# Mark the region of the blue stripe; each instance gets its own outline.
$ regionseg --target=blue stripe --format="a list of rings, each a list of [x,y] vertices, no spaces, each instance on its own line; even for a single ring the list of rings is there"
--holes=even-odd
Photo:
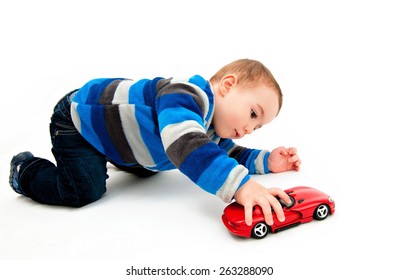
[[[269,169],[268,164],[268,159],[270,155],[270,152],[267,152],[264,156],[263,163],[264,169],[264,173],[267,174],[271,172]]]
[[[196,85],[202,89],[206,89],[204,88],[208,87],[208,82],[200,76],[199,75],[195,75],[190,78],[189,78],[188,82]]]
[[[120,78],[115,78],[107,79],[101,78],[103,79],[96,79],[92,80],[87,83],[81,88],[79,90],[74,99],[74,101],[81,104],[81,103],[90,104],[98,104],[98,100],[99,101],[103,91],[107,86],[115,80],[120,80]]]
[[[181,123],[188,120],[191,120],[195,121],[203,127],[203,121],[199,116],[184,108],[168,108],[170,109],[163,110],[159,115],[159,131],[161,131],[168,125]]]
[[[144,97],[145,99],[145,104],[153,106],[155,105],[157,94],[158,94],[156,89],[158,81],[165,79],[161,77],[158,77],[154,79],[146,84]]]
[[[246,175],[242,181],[240,183],[237,189],[237,190],[243,185],[250,179],[250,176],[248,175]]]
[[[227,138],[224,138],[220,141],[219,146],[219,147],[228,152],[232,149],[235,144],[234,143],[231,139]]]
[[[129,104],[145,104],[143,91],[144,92],[146,92],[144,89],[148,81],[149,80],[143,79],[144,80],[140,80],[133,84],[129,89],[129,101],[128,99]]]
[[[140,105],[136,105],[135,116],[136,119],[139,120],[138,124],[142,140],[148,148],[149,151],[155,163],[155,164],[168,158],[167,157],[162,144],[160,136],[159,129],[153,121],[156,117],[154,111],[149,107]]]
[[[206,94],[209,101],[209,110],[207,116],[205,116],[205,121],[208,123],[214,109],[214,95],[211,89],[209,82],[198,75],[195,75],[189,79],[189,82],[195,84],[201,88]]]
[[[217,157],[210,162],[205,166],[207,167],[201,174],[196,183],[205,190],[212,194],[216,194],[219,189],[220,189],[227,179],[232,169],[238,165],[236,161],[230,158],[222,157]]]
[[[254,161],[260,152],[260,150],[250,149],[245,149],[239,153],[239,155],[237,159],[238,162],[243,165],[248,169],[250,174],[254,174],[256,172],[255,163]]]
[[[100,140],[99,139],[97,135],[93,129],[91,120],[92,118],[91,111],[92,107],[89,105],[82,104],[78,104],[76,109],[79,116],[81,120],[81,133],[83,137],[97,149],[102,153],[105,154],[105,151]]]
[[[160,114],[164,109],[173,108],[177,108],[182,107],[187,109],[200,116],[203,116],[203,112],[202,112],[197,104],[194,100],[193,97],[187,94],[181,94],[177,93],[175,94],[166,94],[158,98],[157,102],[158,104],[158,114]]]
[[[210,142],[193,151],[192,153],[188,155],[180,167],[180,171],[190,178],[193,182],[197,184],[207,191],[215,194],[221,185],[213,181],[209,181],[210,177],[214,180],[222,182],[226,178],[224,174],[225,170],[229,170],[227,173],[238,163],[234,160],[229,158],[225,152],[219,149],[217,145],[211,142]],[[223,175],[224,179],[222,179]]]

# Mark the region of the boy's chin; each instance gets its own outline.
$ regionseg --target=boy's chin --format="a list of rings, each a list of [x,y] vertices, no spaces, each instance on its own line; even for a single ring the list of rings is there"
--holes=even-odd
[[[219,131],[219,130],[215,128],[215,133],[221,138],[238,139],[242,137],[240,137],[234,133],[229,132],[224,130],[225,131]]]
[[[230,134],[227,135],[223,136],[218,135],[222,138],[224,138],[235,139],[233,140],[237,139],[241,139],[243,137],[239,135],[234,134],[236,135]]]
[[[215,133],[221,138],[232,138],[233,140],[233,135],[221,132],[217,132],[215,129]]]

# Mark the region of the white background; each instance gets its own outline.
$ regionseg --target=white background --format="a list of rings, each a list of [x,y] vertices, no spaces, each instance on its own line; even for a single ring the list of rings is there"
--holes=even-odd
[[[396,123],[397,119],[397,11],[395,1],[175,1],[102,1],[2,1],[0,5],[1,136],[0,143],[0,276],[7,275],[7,279],[71,279],[173,279],[173,277],[126,276],[126,269],[131,267],[172,268],[210,268],[212,276],[182,277],[188,279],[230,279],[217,275],[220,267],[237,266],[271,266],[275,270],[272,276],[257,276],[250,279],[306,279],[367,278],[391,279],[391,274],[396,274],[393,258],[398,249],[396,239],[397,149]],[[303,162],[301,171],[254,177],[265,186],[287,188],[299,185],[306,185],[321,189],[336,200],[336,214],[321,222],[313,222],[257,240],[238,238],[231,235],[222,224],[221,215],[225,205],[221,200],[202,191],[177,171],[162,173],[144,181],[109,167],[108,193],[99,201],[81,209],[40,205],[13,192],[8,185],[9,161],[18,152],[29,150],[38,156],[52,159],[48,125],[53,106],[65,93],[96,77],[113,77],[144,78],[201,75],[208,78],[222,66],[236,59],[246,57],[261,60],[273,73],[282,87],[285,99],[281,113],[273,123],[238,143],[246,146],[271,149],[281,145],[297,147]],[[249,279],[243,275],[233,279]]]

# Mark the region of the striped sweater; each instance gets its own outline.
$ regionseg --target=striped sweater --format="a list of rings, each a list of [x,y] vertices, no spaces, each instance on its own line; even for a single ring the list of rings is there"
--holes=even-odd
[[[214,96],[209,83],[199,75],[183,80],[156,78],[152,80],[144,79],[135,81],[128,79],[97,79],[90,81],[77,91],[72,99],[71,111],[73,123],[84,138],[103,154],[114,162],[124,165],[140,165],[150,170],[157,171],[163,171],[177,168],[195,183],[206,191],[216,195],[226,202],[231,202],[237,189],[250,179],[248,174],[261,174],[268,173],[267,159],[269,155],[269,151],[244,148],[237,145],[230,139],[223,139],[216,135],[211,123],[214,111]]]

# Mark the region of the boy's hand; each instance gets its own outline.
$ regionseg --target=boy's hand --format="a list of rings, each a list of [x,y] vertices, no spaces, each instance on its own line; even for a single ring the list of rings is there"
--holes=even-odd
[[[290,170],[294,170],[298,171],[300,168],[301,160],[300,160],[298,155],[297,154],[297,149],[292,147],[290,148],[281,147],[274,149],[270,154],[268,160],[268,167],[270,171],[275,173],[280,172],[288,171]]]
[[[278,196],[288,204],[292,203],[289,197],[282,189],[276,188],[271,188],[267,189],[255,181],[251,179],[243,185],[235,194],[235,200],[244,207],[245,215],[245,222],[249,227],[252,223],[252,214],[254,205],[259,205],[262,209],[264,215],[265,221],[268,225],[273,225],[273,220],[271,207],[272,207],[279,221],[283,222],[285,219],[284,213],[281,205],[275,196]]]

